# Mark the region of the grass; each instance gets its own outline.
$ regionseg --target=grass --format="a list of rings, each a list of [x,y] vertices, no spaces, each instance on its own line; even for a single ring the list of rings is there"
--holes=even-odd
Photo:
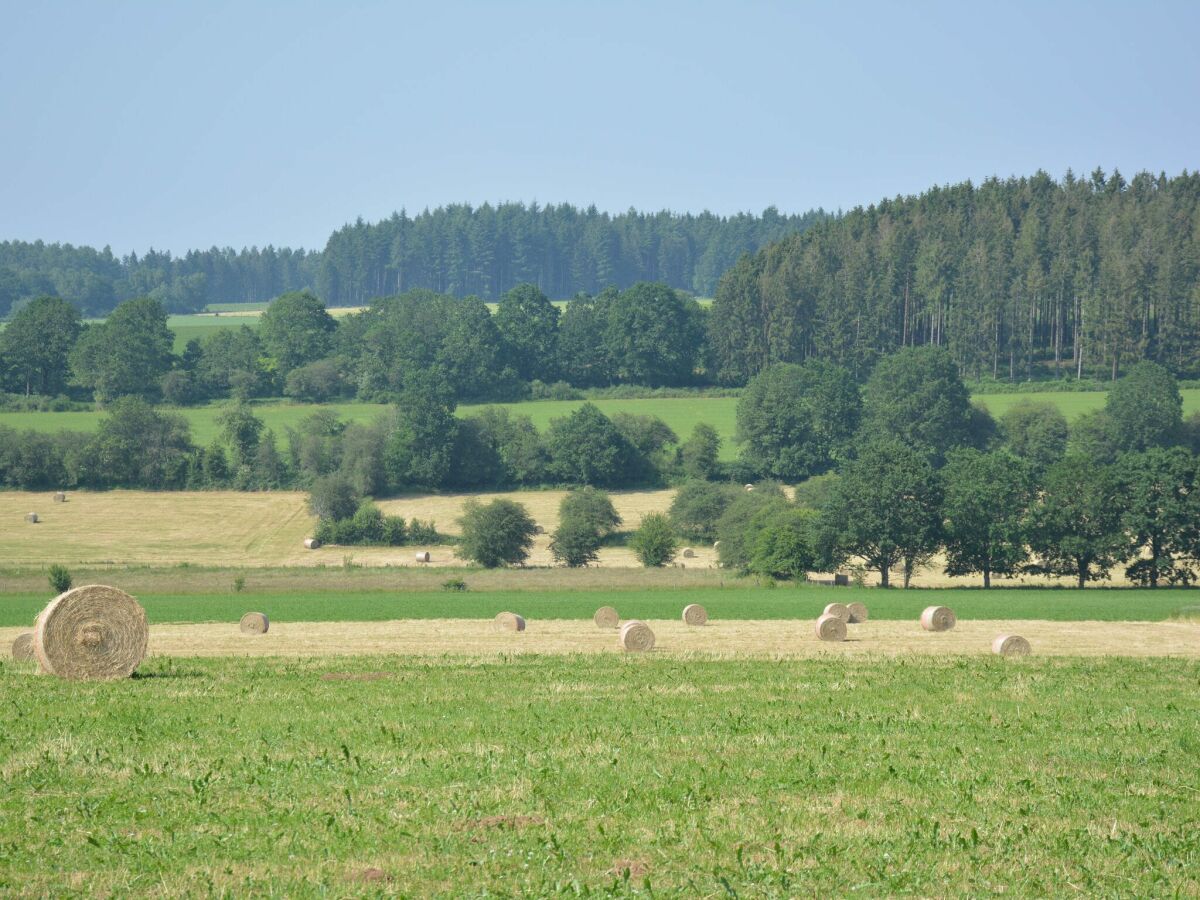
[[[736,425],[736,397],[685,397],[638,399],[600,399],[592,401],[607,415],[620,411],[660,417],[684,440],[695,425],[702,422],[712,425],[723,437],[722,460],[736,459],[737,448],[733,441]],[[330,409],[347,421],[367,423],[386,409],[383,405],[352,402],[321,405],[281,402],[255,403],[255,411],[281,439],[287,426],[295,427],[305,417],[320,409]],[[1071,421],[1083,413],[1103,406],[1107,395],[1102,392],[1030,392],[1007,394],[983,394],[974,396],[998,417],[1022,399],[1055,404]],[[63,430],[94,431],[105,413],[98,411],[72,412],[0,412],[0,425],[49,431]],[[568,415],[585,401],[532,401],[514,404],[499,404],[530,417],[540,430],[546,428],[552,419]],[[174,410],[189,420],[194,441],[203,446],[219,433],[215,421],[223,404],[215,403],[204,406]],[[1184,415],[1200,411],[1200,389],[1183,389]],[[230,317],[206,321],[222,322],[222,326],[186,326],[200,329],[238,324],[239,320]],[[481,406],[461,406],[458,415],[468,415]]]
[[[950,605],[962,620],[1163,621],[1194,600],[1196,593],[1181,589],[1056,589],[1052,588],[884,590],[872,588],[828,588],[806,585],[767,589],[739,582],[728,587],[711,586],[562,589],[531,590],[527,587],[451,593],[435,590],[405,590],[400,585],[390,590],[255,590],[253,573],[247,574],[248,589],[235,594],[231,575],[209,589],[186,593],[137,591],[118,574],[105,581],[135,591],[152,624],[237,621],[248,608],[264,612],[275,622],[389,621],[399,619],[489,619],[499,611],[510,608],[531,619],[590,619],[600,605],[614,605],[624,618],[676,619],[687,603],[703,603],[713,619],[814,620],[828,602],[860,600],[868,605],[873,620],[916,620],[928,604]],[[0,627],[27,626],[49,599],[49,591],[24,591],[0,594]],[[473,573],[459,573],[470,585]]]
[[[136,679],[119,683],[70,684],[0,662],[0,770],[0,893],[26,895],[270,895],[543,896],[570,894],[690,896],[1010,895],[1193,896],[1200,888],[1195,815],[1200,783],[1199,666],[1182,660],[1120,660],[686,661],[606,656],[454,661],[387,657],[292,660],[150,660]]]

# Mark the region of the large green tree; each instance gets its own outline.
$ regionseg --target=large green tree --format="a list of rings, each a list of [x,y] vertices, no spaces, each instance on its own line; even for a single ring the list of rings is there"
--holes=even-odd
[[[1016,573],[1027,558],[1023,526],[1025,516],[1033,495],[1031,478],[1027,464],[1005,451],[984,452],[971,448],[952,451],[940,473],[943,486],[943,505],[946,571],[950,575],[982,574],[984,588],[990,587],[992,575],[1010,576]]]
[[[59,298],[46,296],[33,300],[18,311],[0,334],[0,357],[5,358],[13,385],[26,394],[55,395],[65,390],[69,374],[68,355],[78,339],[81,329],[79,312],[72,304]]]
[[[259,331],[266,353],[274,359],[279,374],[284,376],[293,369],[328,355],[333,345],[332,335],[336,328],[336,323],[320,300],[309,291],[298,291],[284,294],[273,301],[261,317]]]
[[[1140,452],[1150,448],[1169,445],[1179,438],[1182,422],[1182,398],[1175,378],[1166,368],[1151,361],[1142,361],[1130,368],[1125,376],[1117,381],[1109,391],[1104,411],[1111,423],[1113,438],[1118,450]]]
[[[516,286],[504,293],[500,299],[495,317],[495,321],[504,349],[506,360],[524,380],[538,379],[549,381],[557,376],[559,310],[536,285],[525,283]]]
[[[87,326],[70,355],[71,367],[79,383],[93,390],[97,400],[106,401],[123,396],[152,397],[157,394],[160,378],[170,368],[174,335],[167,325],[167,314],[159,302],[148,297],[121,303],[104,323]]]
[[[632,445],[603,413],[593,403],[585,403],[567,417],[552,420],[546,434],[546,445],[549,450],[552,474],[566,483],[607,487],[625,486],[632,482],[645,468],[644,461]]]
[[[1181,447],[1163,448],[1154,447],[1144,452],[1122,455],[1116,472],[1120,485],[1121,522],[1128,542],[1126,555],[1134,560],[1125,570],[1129,580],[1155,588],[1162,582],[1170,584],[1190,584],[1196,577],[1195,567],[1200,551],[1200,498],[1196,457]]]
[[[1058,407],[1050,403],[1025,400],[1016,404],[1001,417],[1000,426],[1005,446],[1016,456],[1026,461],[1035,473],[1040,473],[1065,455],[1069,437],[1068,422]]]
[[[622,291],[606,304],[605,343],[617,377],[624,382],[650,386],[681,385],[693,382],[699,362],[702,339],[701,314],[697,303],[664,284],[643,282]]]
[[[488,568],[520,564],[526,560],[533,543],[536,527],[524,505],[500,497],[484,505],[473,499],[467,501],[460,521],[462,537],[457,551],[461,556]]]

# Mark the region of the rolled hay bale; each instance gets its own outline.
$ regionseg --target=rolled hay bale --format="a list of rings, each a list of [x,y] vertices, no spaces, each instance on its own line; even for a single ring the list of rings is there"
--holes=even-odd
[[[269,629],[269,619],[267,615],[259,612],[248,612],[241,617],[239,624],[239,629],[243,634],[256,635],[265,634]]]
[[[508,611],[504,611],[497,614],[493,621],[493,626],[495,630],[502,631],[523,632],[526,627],[526,622],[522,616]]]
[[[716,540],[713,544],[713,549],[715,550],[719,550],[720,544],[720,540]]]
[[[133,597],[117,588],[99,585],[89,585],[68,590],[51,601],[39,615],[35,626],[33,642],[36,655],[43,671],[68,679],[84,680],[125,678],[132,674],[145,656],[148,642],[148,627],[145,611]]]
[[[930,606],[925,609],[920,618],[921,625],[924,630],[934,632],[942,632],[954,629],[956,622],[956,616],[950,608],[942,606]]]
[[[681,555],[685,558],[695,558],[696,556],[695,550],[692,548],[684,548]]]
[[[56,492],[53,496],[53,502],[58,503],[62,503],[66,501],[66,493],[59,491],[61,492]]]
[[[315,550],[321,548],[321,542],[315,538],[304,538],[303,545],[306,549]]]
[[[846,621],[838,616],[829,614],[824,614],[815,621],[815,633],[820,641],[839,642],[845,641],[847,632]]]
[[[753,484],[746,484],[743,489],[747,492],[751,492],[755,489]]]
[[[593,617],[593,620],[597,627],[604,629],[610,629],[618,627],[620,621],[618,612],[612,606],[603,606],[596,610]]]
[[[869,617],[869,611],[865,604],[858,602],[851,602],[847,607],[849,614],[849,623],[856,624],[865,623]]]
[[[823,615],[830,616],[834,616],[840,619],[845,623],[850,621],[850,611],[848,605],[838,602],[827,604],[823,611]]]
[[[39,515],[35,512],[29,512],[24,517],[26,522],[32,524],[37,524],[39,521]]]
[[[431,555],[429,551],[418,551],[415,555],[416,561],[420,563],[429,563],[431,560]]]
[[[1013,656],[1025,656],[1031,654],[1031,646],[1028,640],[1019,635],[1000,634],[992,642],[992,653],[1006,657]]]
[[[15,661],[22,662],[28,662],[37,660],[33,645],[33,632],[24,632],[17,637],[13,642],[11,650],[12,657]]]
[[[836,586],[849,586],[850,580],[848,575],[844,573],[835,573],[833,583]]]
[[[537,535],[541,535],[545,533],[545,527],[539,523],[535,523],[534,528],[534,533]]]
[[[636,620],[630,620],[620,627],[619,640],[621,648],[628,652],[647,652],[653,649],[655,644],[655,636],[650,627],[643,622]]]
[[[684,623],[690,626],[702,626],[706,624],[708,620],[708,614],[706,609],[702,605],[693,603],[686,606],[682,612],[682,619]]]

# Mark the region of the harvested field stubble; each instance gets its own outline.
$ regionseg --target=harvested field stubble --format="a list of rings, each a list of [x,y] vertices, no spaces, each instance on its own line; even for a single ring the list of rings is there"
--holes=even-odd
[[[593,896],[644,894],[641,878],[651,879],[655,896],[1181,896],[1200,894],[1200,871],[1193,863],[1200,768],[1185,762],[1200,740],[1195,661],[1028,659],[1018,672],[994,657],[893,660],[843,656],[844,645],[820,647],[824,659],[776,662],[617,656],[611,639],[583,621],[609,655],[472,660],[388,657],[297,660],[147,660],[144,679],[120,685],[65,684],[0,664],[0,735],[4,735],[0,892],[24,896],[104,895],[343,896],[377,892],[417,896],[558,896],[567,884]]]

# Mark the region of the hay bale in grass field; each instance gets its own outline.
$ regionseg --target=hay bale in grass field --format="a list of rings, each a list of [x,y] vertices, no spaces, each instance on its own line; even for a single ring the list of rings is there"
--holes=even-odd
[[[823,615],[835,616],[845,622],[850,622],[850,612],[848,606],[838,602],[827,604],[823,611]]]
[[[858,602],[851,602],[847,607],[849,614],[849,623],[856,624],[865,623],[869,617],[869,611],[865,604]]]
[[[923,612],[920,619],[921,626],[924,630],[934,632],[943,632],[953,629],[956,624],[956,616],[950,608],[942,606],[929,606]]]
[[[132,674],[145,656],[148,642],[148,627],[145,612],[135,598],[120,590],[109,586],[89,585],[68,590],[51,601],[38,617],[34,632],[34,650],[43,671],[65,678],[82,680],[126,678]]]
[[[993,640],[991,649],[994,654],[1005,656],[1023,656],[1031,654],[1031,646],[1028,640],[1019,635],[1003,634],[998,636]]]
[[[53,496],[53,501],[56,503],[62,503],[66,501],[66,493],[59,491],[61,492],[56,492]]]
[[[838,642],[845,641],[847,632],[845,620],[837,616],[829,614],[824,614],[815,621],[815,633],[819,640],[823,641]]]
[[[252,635],[258,635],[265,634],[269,629],[269,619],[267,615],[259,612],[248,612],[241,617],[239,624],[239,628],[242,633]]]
[[[643,622],[636,620],[631,620],[622,625],[619,634],[619,641],[621,648],[628,652],[647,652],[653,649],[655,644],[655,636],[652,630]]]
[[[593,617],[594,623],[599,627],[605,629],[609,629],[618,627],[620,621],[618,612],[612,606],[604,606],[597,609]]]
[[[28,523],[33,524],[37,524],[39,521],[39,515],[35,512],[30,512],[25,515],[24,519]]]
[[[702,626],[706,624],[708,620],[708,614],[706,608],[699,604],[694,603],[686,606],[682,612],[682,619],[684,623],[690,626]]]
[[[416,561],[420,563],[429,563],[431,560],[431,555],[429,551],[418,551],[415,555]]]
[[[321,542],[315,538],[304,538],[303,545],[306,549],[315,550],[321,548]]]
[[[754,485],[752,484],[746,484],[743,489],[747,492],[752,492],[754,489]]]
[[[500,631],[523,632],[526,627],[526,622],[522,616],[508,611],[504,611],[497,614],[493,621],[493,626],[495,630]]]
[[[696,556],[695,550],[692,548],[684,548],[682,555],[685,558],[695,558]]]
[[[15,661],[24,662],[36,661],[36,656],[33,645],[33,632],[24,632],[17,637],[13,642],[11,650],[12,657]]]

